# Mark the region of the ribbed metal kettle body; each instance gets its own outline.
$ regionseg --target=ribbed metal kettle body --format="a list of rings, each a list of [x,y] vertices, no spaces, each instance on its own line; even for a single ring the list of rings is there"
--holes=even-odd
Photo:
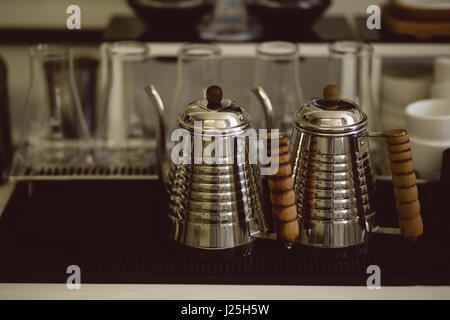
[[[298,212],[301,219],[300,242],[304,245],[326,248],[343,248],[358,245],[364,243],[373,225],[374,208],[373,201],[375,186],[375,181],[372,170],[368,138],[364,136],[365,130],[353,135],[325,134],[318,134],[294,128],[291,144],[293,176]]]
[[[169,203],[170,237],[182,244],[203,249],[223,249],[232,248],[249,243],[253,241],[252,235],[259,231],[258,218],[262,216],[262,188],[258,164],[249,164],[248,149],[246,146],[244,153],[239,153],[236,148],[233,153],[228,159],[224,158],[224,164],[171,164],[168,187],[169,193]]]

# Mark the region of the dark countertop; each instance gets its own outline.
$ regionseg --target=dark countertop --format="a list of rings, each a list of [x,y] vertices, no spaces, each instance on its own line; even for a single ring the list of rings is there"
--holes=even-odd
[[[105,30],[98,29],[84,30],[46,29],[0,29],[0,44],[14,44],[42,42],[65,42],[77,44],[98,44],[105,41],[133,40],[155,42],[178,42],[201,41],[197,34],[192,35],[180,33],[175,35],[171,34],[154,33],[150,32],[142,21],[133,16],[117,16],[112,18],[108,26]],[[369,42],[400,43],[448,43],[448,39],[436,39],[425,42],[417,40],[413,38],[395,36],[383,30],[368,30],[365,25],[366,17],[355,17],[355,31],[351,28],[344,17],[326,17],[321,19],[310,29],[295,30],[290,34],[286,34],[280,35],[273,39],[265,38],[258,39],[257,42],[273,40],[282,40],[296,42],[306,42],[319,43],[343,40],[361,40]]]
[[[112,18],[108,27],[104,30],[79,30],[45,29],[40,30],[34,29],[0,29],[0,43],[9,44],[16,44],[34,42],[66,42],[80,44],[97,44],[106,41],[133,40],[145,41],[172,42],[200,41],[197,35],[191,35],[181,34],[177,35],[157,34],[148,31],[144,23],[136,17],[128,16]],[[291,33],[293,34],[280,36],[277,40],[281,39],[296,42],[327,42],[341,40],[356,40],[355,35],[343,17],[322,18],[309,30],[305,29]],[[273,39],[261,39],[258,41],[275,40]]]

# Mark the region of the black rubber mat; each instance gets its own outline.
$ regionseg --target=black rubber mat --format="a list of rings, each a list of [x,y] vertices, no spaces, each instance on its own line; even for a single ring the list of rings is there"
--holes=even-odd
[[[419,239],[415,245],[411,246],[419,262],[420,268],[420,277],[419,284],[424,285],[450,285],[450,233],[448,229],[450,225],[450,207],[446,203],[450,193],[450,187],[438,182],[430,182],[430,183],[418,185],[421,207],[421,211],[424,223],[424,235]],[[394,208],[394,200],[386,182],[378,190],[377,198],[378,212],[384,213],[378,216],[381,224],[396,226],[396,214]]]
[[[431,205],[427,208],[425,208],[423,218],[424,218],[425,234],[427,236],[422,238],[417,247],[419,259],[422,271],[421,280],[421,284],[426,285],[450,285],[450,234],[449,230],[450,222],[450,207],[447,202],[450,195],[450,186],[443,186],[439,184],[435,184],[426,190],[419,190],[425,199],[421,203],[430,203]]]
[[[439,238],[429,239],[425,238],[419,245],[417,254],[419,258],[420,266],[422,270],[420,284],[425,285],[450,285],[450,242],[448,237],[441,237]]]
[[[165,196],[157,182],[109,182],[48,183],[19,184],[0,221],[0,282],[65,282],[68,276],[65,271],[69,265],[78,265],[81,269],[82,283],[134,283],[225,284],[308,285],[365,285],[369,276],[366,271],[370,265],[379,265],[381,272],[381,285],[416,285],[422,278],[422,269],[420,264],[418,244],[413,244],[397,236],[371,235],[368,253],[345,259],[312,257],[300,248],[287,251],[280,248],[276,242],[257,240],[249,256],[218,260],[212,260],[181,253],[165,238],[164,213]],[[384,205],[391,205],[389,201],[383,200]],[[396,220],[389,216],[385,221]],[[391,187],[381,185],[381,190]],[[381,221],[384,213],[379,212]]]

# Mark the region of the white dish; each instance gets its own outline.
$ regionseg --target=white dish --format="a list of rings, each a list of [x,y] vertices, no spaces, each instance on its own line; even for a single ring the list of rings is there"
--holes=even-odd
[[[417,65],[406,65],[392,65],[384,68],[381,83],[381,92],[382,100],[389,102],[395,105],[405,106],[412,102],[423,99],[428,98],[431,84],[432,82],[432,74],[431,70],[423,66]]]
[[[450,99],[450,82],[439,82],[435,83],[431,86],[430,93],[431,98],[439,98]]]
[[[436,141],[450,141],[450,99],[427,99],[423,100],[417,101],[407,106],[406,111],[406,115],[407,129],[411,135],[421,139]]]
[[[398,3],[404,5],[416,8],[423,9],[450,9],[450,4],[448,0],[397,0]]]
[[[434,81],[437,82],[450,82],[450,57],[439,57],[435,59],[434,64]]]
[[[417,138],[411,135],[410,136],[411,148],[414,165],[419,178],[428,179],[439,179],[441,170],[443,152],[450,147],[450,141],[444,141],[438,142]]]

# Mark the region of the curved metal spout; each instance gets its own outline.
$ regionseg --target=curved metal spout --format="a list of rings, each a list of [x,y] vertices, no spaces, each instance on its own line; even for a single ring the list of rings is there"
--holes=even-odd
[[[260,231],[252,234],[252,237],[256,238],[260,238],[270,240],[277,240],[277,235],[273,232],[268,230],[274,229],[274,223],[271,213],[265,208],[258,214],[258,218],[261,223],[260,227],[261,229]],[[261,86],[251,89],[252,93],[256,96],[257,100],[259,101],[264,113],[266,126],[266,130],[271,130],[273,125],[273,108],[270,100],[267,94]],[[268,188],[267,183],[267,177],[262,177],[262,181],[264,185]]]
[[[159,132],[157,138],[157,149],[158,165],[159,175],[165,186],[167,186],[169,169],[169,164],[167,156],[166,135],[166,128],[164,120],[164,105],[160,96],[154,85],[145,86],[145,90],[152,103],[152,105],[156,112],[158,117],[159,128]]]
[[[251,89],[251,90],[255,95],[262,106],[265,117],[266,127],[268,130],[272,129],[273,121],[273,108],[270,100],[267,94],[261,86]]]

